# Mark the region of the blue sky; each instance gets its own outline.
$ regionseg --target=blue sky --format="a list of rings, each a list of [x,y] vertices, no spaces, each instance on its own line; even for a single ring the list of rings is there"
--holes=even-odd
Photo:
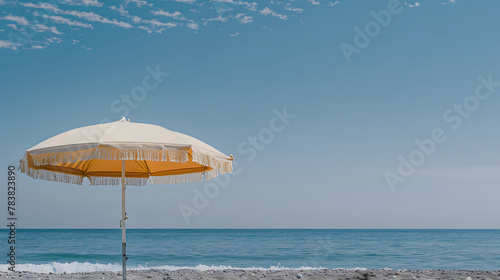
[[[230,177],[230,183],[186,222],[179,209],[181,205],[193,206],[197,191],[203,192],[206,182],[159,186],[129,187],[127,201],[128,226],[139,228],[499,228],[494,214],[499,213],[500,182],[498,112],[500,87],[480,88],[483,100],[474,96],[482,78],[500,82],[500,39],[495,34],[500,22],[496,12],[500,6],[496,1],[401,1],[386,26],[379,25],[363,48],[356,46],[356,26],[363,30],[375,21],[373,13],[384,14],[393,1],[276,1],[268,2],[134,1],[112,2],[94,1],[38,2],[0,1],[0,50],[2,86],[2,135],[0,148],[4,164],[17,163],[27,149],[48,138],[73,128],[121,118],[124,113],[133,122],[152,123],[199,138],[225,153],[234,155],[241,169],[239,174]],[[22,174],[18,176],[20,225],[28,228],[61,227],[116,228],[120,219],[120,191],[118,187],[83,187],[33,180]],[[400,157],[410,161],[410,155],[424,154],[414,142],[430,138],[435,129],[441,129],[445,136],[407,178],[399,173]],[[260,150],[250,145],[249,137],[257,137],[275,116],[274,110],[282,110],[296,116]],[[141,100],[125,101],[150,73],[147,67],[169,73]],[[359,49],[347,59],[340,46],[343,42]],[[463,118],[453,105],[465,103],[471,111]],[[390,187],[386,179],[388,172],[403,179]],[[250,159],[249,148],[256,151],[255,159]],[[457,115],[463,123],[455,130]]]

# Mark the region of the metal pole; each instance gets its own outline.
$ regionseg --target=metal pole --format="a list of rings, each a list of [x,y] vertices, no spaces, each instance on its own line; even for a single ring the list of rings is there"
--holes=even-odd
[[[122,178],[122,219],[121,223],[122,231],[122,280],[126,280],[126,259],[127,261],[126,252],[126,231],[125,222],[126,218],[125,209],[125,160],[122,160],[122,174],[121,172]]]

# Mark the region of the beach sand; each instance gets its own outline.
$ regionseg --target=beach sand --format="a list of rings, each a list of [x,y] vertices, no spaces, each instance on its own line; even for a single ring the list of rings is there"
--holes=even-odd
[[[457,280],[500,280],[500,271],[458,270],[397,270],[383,269],[379,270],[351,269],[332,269],[298,270],[239,270],[235,269],[221,270],[210,270],[204,271],[198,270],[184,269],[172,271],[157,269],[150,269],[152,270],[127,271],[127,279],[131,280],[142,279],[183,280],[262,280],[318,280],[322,279],[333,280],[356,280],[381,279],[422,280],[431,279],[448,280],[452,279]],[[96,272],[65,274],[52,274],[42,273],[20,272],[9,273],[5,272],[0,272],[0,279],[86,279],[90,280],[99,279],[121,279],[121,273],[115,272]]]

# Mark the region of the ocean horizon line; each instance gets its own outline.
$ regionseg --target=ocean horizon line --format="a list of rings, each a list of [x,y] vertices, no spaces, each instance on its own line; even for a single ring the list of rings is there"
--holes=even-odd
[[[500,228],[127,228],[127,230],[500,230]],[[122,230],[119,228],[24,228],[20,227],[15,230]],[[1,230],[9,230],[7,227]]]

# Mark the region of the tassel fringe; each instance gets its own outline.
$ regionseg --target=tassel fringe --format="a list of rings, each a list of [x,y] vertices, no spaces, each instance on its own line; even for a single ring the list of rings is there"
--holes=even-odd
[[[40,179],[48,181],[67,183],[71,184],[82,185],[84,176],[63,173],[59,173],[46,170],[37,169],[33,169],[29,168],[27,172],[22,172],[25,173],[30,177],[34,178],[35,179]]]
[[[73,151],[69,150],[53,153],[30,152],[34,165],[38,166],[45,165],[55,165],[59,163],[68,163],[93,159],[112,160],[135,160],[158,161],[185,162],[189,160],[188,154],[190,147],[186,147],[174,148],[170,147],[166,148],[149,147],[131,148],[125,147],[99,146],[92,149],[86,149]]]
[[[90,184],[94,186],[103,185],[121,185],[121,177],[89,177]],[[125,184],[128,186],[145,186],[147,181],[148,181],[148,178],[125,178]]]
[[[190,174],[175,175],[163,176],[151,176],[149,179],[149,183],[152,184],[173,184],[189,182],[193,182],[202,181],[203,179],[203,173],[192,173]]]

